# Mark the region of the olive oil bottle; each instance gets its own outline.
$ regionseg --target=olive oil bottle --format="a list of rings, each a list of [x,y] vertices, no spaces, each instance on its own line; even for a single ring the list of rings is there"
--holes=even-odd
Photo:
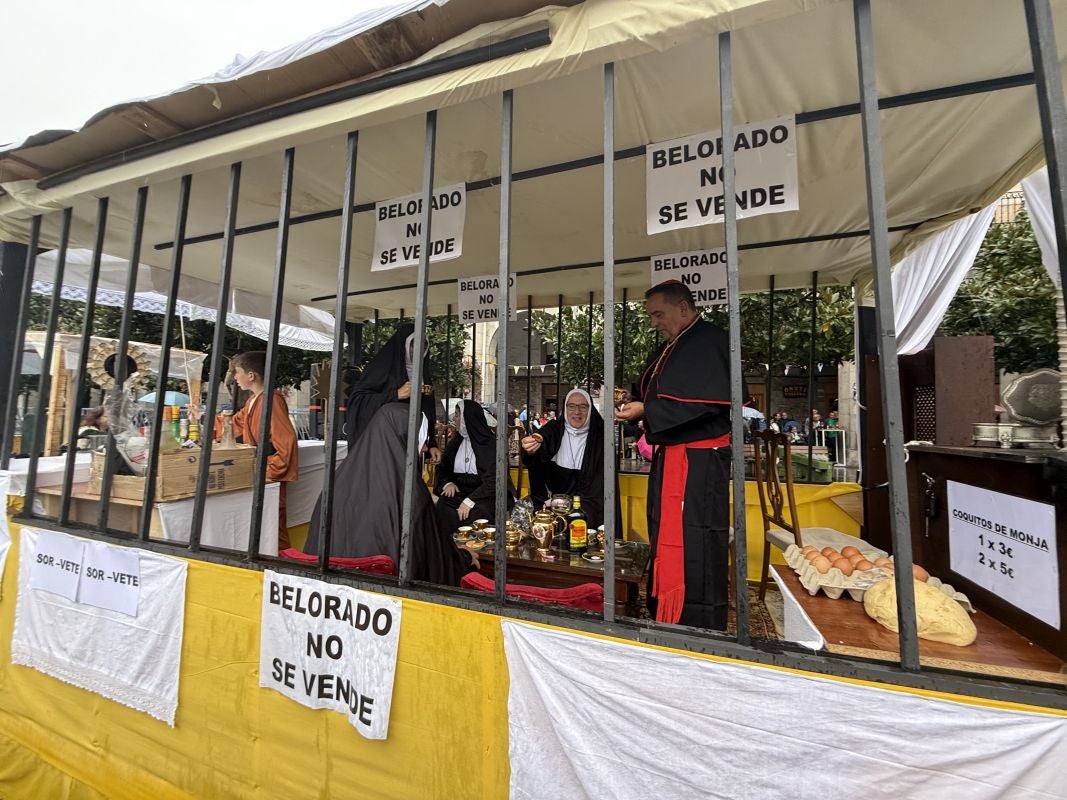
[[[587,517],[581,506],[581,500],[579,496],[574,496],[571,512],[566,517],[568,534],[569,552],[580,553],[586,551],[588,539],[588,526]]]

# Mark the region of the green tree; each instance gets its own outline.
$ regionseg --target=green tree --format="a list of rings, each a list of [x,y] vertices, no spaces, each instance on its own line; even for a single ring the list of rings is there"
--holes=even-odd
[[[1014,223],[991,226],[971,270],[951,304],[938,330],[938,335],[992,335],[995,339],[995,356],[997,368],[1011,372],[1025,372],[1056,365],[1058,361],[1055,325],[1055,288],[1042,266],[1040,251],[1026,212],[1021,212]]]

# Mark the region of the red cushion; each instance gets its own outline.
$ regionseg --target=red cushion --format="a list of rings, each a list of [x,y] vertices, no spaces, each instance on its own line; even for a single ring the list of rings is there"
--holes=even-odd
[[[376,555],[359,558],[329,557],[329,566],[341,569],[351,569],[386,575],[397,575],[397,568],[395,563],[390,557],[383,555]],[[305,563],[318,563],[318,556],[306,554],[296,548],[290,548],[279,552],[279,558]]]
[[[568,588],[545,588],[519,584],[506,584],[506,594],[512,598],[559,605],[593,611],[602,611],[604,601],[603,586],[591,582]],[[476,572],[466,573],[461,582],[461,587],[489,593],[495,592],[494,581]]]

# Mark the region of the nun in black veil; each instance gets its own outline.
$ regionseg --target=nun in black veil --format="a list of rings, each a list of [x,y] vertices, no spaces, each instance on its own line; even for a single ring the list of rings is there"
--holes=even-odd
[[[428,421],[430,432],[434,431],[436,422],[436,406],[432,386],[428,355],[424,357],[422,377],[423,386],[421,392],[415,391],[411,384],[414,337],[414,325],[405,322],[368,363],[357,381],[349,390],[345,420],[347,438],[350,448],[358,440],[378,410],[388,403],[403,403],[405,407],[413,393],[420,397],[422,410]],[[441,453],[431,440],[430,457],[435,464],[439,461]]]
[[[448,441],[436,471],[435,494],[439,495],[436,509],[442,528],[450,533],[474,519],[495,520],[496,488],[496,434],[489,428],[483,408],[471,399],[458,402],[453,421],[458,433]],[[513,498],[509,479],[508,508],[512,506]]]
[[[383,405],[373,417],[336,471],[330,556],[361,558],[386,554],[399,564],[399,558],[408,419],[407,404],[389,402]],[[420,479],[414,482],[414,513],[412,519],[412,579],[447,585],[458,585],[462,576],[477,566],[476,558],[470,551],[458,548],[451,535],[453,529],[443,528],[438,524],[431,495]],[[320,539],[321,495],[310,520],[305,553],[318,555]],[[420,449],[430,427],[424,415],[420,432]]]

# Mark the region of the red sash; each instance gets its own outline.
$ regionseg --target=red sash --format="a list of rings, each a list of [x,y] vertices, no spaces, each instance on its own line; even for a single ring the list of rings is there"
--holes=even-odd
[[[681,444],[664,446],[663,469],[660,497],[660,515],[655,556],[652,595],[657,601],[656,619],[660,622],[677,623],[683,610],[685,594],[683,508],[688,469],[687,449],[713,449],[730,445],[730,435]]]

